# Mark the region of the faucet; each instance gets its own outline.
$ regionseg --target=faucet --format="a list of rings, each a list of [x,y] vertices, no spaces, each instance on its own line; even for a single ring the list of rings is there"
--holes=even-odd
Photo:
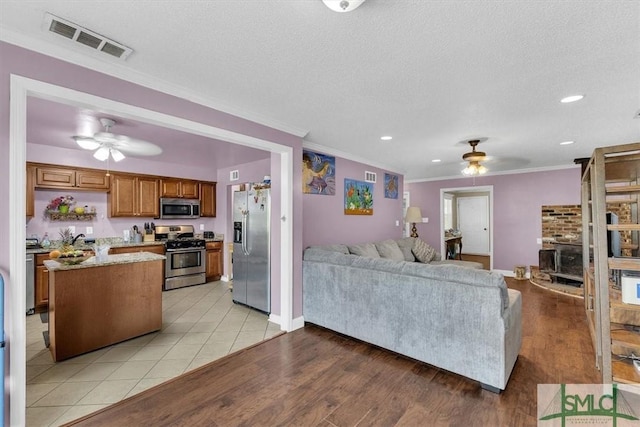
[[[81,237],[87,237],[82,233],[79,234],[73,238],[71,245],[75,245],[77,239]]]

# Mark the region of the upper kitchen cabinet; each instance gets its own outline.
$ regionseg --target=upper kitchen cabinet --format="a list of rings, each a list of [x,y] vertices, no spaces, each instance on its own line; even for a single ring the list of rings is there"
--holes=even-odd
[[[197,181],[176,179],[162,179],[160,184],[161,186],[160,197],[167,198],[178,198],[199,199],[199,184]]]
[[[35,207],[34,186],[36,170],[36,167],[32,165],[27,165],[26,172],[26,217],[33,217],[35,214]]]
[[[111,191],[108,197],[108,204],[110,217],[144,217],[157,218],[159,215],[159,178],[122,174],[111,174]]]
[[[109,180],[104,171],[98,170],[89,170],[63,167],[39,166],[35,166],[35,186],[38,188],[86,190],[103,190],[107,191],[109,188]]]
[[[216,217],[216,182],[200,182],[200,197],[201,217]]]

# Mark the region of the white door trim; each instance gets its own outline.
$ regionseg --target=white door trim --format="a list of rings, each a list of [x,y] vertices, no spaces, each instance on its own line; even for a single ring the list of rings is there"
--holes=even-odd
[[[444,240],[444,197],[445,193],[465,192],[468,193],[489,193],[489,221],[490,231],[489,242],[490,270],[493,270],[494,261],[493,252],[493,244],[494,240],[493,236],[494,232],[494,208],[493,185],[489,185],[485,186],[460,187],[448,188],[440,188],[440,242],[441,248],[440,252],[444,258],[446,251]]]
[[[26,278],[24,243],[26,232],[24,224],[25,218],[26,156],[27,98],[31,96],[85,108],[97,108],[106,113],[233,143],[269,151],[281,156],[279,175],[282,185],[281,206],[282,217],[280,262],[281,276],[281,330],[293,331],[293,226],[292,222],[293,202],[293,149],[287,146],[146,109],[12,74],[10,80],[9,183],[10,228],[9,239],[10,257],[9,266],[10,272],[5,289],[6,298],[9,357],[9,409],[10,425],[25,425],[26,389],[26,322],[25,318],[26,306],[24,283]]]

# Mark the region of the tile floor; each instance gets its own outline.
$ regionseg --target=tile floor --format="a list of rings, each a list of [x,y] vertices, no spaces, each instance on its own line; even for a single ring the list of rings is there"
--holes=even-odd
[[[27,426],[57,426],[102,408],[235,351],[278,334],[279,326],[269,322],[265,314],[234,304],[227,283],[217,281],[198,286],[178,289],[163,293],[163,326],[161,331],[143,336],[58,363],[52,361],[49,351],[45,348],[42,331],[47,330],[47,325],[42,323],[38,315],[27,316],[27,361],[26,414]]]

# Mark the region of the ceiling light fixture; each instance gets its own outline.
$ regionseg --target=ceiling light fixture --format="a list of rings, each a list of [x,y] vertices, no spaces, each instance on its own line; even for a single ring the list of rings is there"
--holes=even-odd
[[[560,103],[570,103],[578,101],[584,98],[584,95],[572,95],[561,99]]]
[[[388,141],[393,139],[393,137],[391,136],[382,136],[380,139],[384,141]]]
[[[441,159],[433,159],[432,161],[433,163],[437,163],[441,162]]]
[[[575,141],[564,141],[559,143],[561,144],[559,145],[570,145],[575,143]]]
[[[468,142],[472,148],[472,151],[466,153],[462,156],[463,160],[470,162],[467,167],[462,170],[462,174],[466,176],[473,176],[485,174],[487,172],[487,168],[478,162],[482,161],[486,159],[486,153],[480,151],[476,151],[476,147],[481,141],[477,139],[468,141]]]
[[[322,0],[325,5],[330,9],[336,12],[349,12],[354,10],[360,6],[365,0]]]

